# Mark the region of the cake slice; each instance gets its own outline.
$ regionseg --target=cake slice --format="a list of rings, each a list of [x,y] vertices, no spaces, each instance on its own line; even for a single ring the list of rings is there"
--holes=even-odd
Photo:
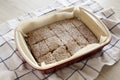
[[[64,44],[67,44],[68,42],[73,40],[73,38],[66,32],[62,32],[64,33],[58,34],[58,36]]]
[[[61,46],[58,48],[52,53],[56,60],[59,61],[69,58],[71,56],[69,52],[67,51],[65,46]]]
[[[89,43],[98,43],[98,41],[96,37],[92,32],[93,31],[89,30],[89,28],[84,25],[86,24],[80,24],[81,21],[77,19],[73,20],[71,20],[71,23],[73,23],[80,33],[87,39]]]
[[[58,36],[61,41],[65,44],[69,41],[73,40],[73,39],[64,29],[64,31],[59,27],[63,27],[61,26],[56,25],[58,24],[53,24],[51,25],[50,26],[50,27],[54,33]]]
[[[86,37],[89,43],[98,43],[98,39],[96,37],[85,25],[81,25],[80,27],[79,25],[79,31],[81,31],[81,32],[84,36],[85,37]]]
[[[75,41],[72,41],[68,42],[68,44],[66,44],[68,50],[71,54],[72,55],[73,55],[81,49],[83,47],[80,47]]]
[[[38,60],[39,64],[41,64],[43,62],[47,63],[45,64],[50,64],[56,62],[56,60],[52,54],[51,53],[52,52],[47,53],[46,55],[40,56]]]
[[[49,27],[55,34],[61,34],[63,31],[59,28],[59,24],[58,26],[55,22],[54,24],[50,24]]]
[[[37,59],[35,60],[38,60],[38,58],[40,55],[40,53],[39,44],[35,44],[31,46],[30,45],[33,56]]]
[[[27,44],[30,46],[36,43],[36,41],[34,37],[30,37],[26,37]],[[26,34],[29,35],[30,36],[30,34]]]
[[[39,28],[38,33],[41,37],[41,38],[46,39],[50,37],[54,36],[54,33],[46,26],[42,26],[44,27]]]
[[[52,37],[51,37],[45,40],[45,41],[48,46],[50,50],[51,51],[55,50],[57,48],[61,45],[63,45],[63,44],[60,40],[60,39],[55,36],[54,36]]]
[[[30,45],[34,44],[42,40],[41,36],[39,35],[37,31],[33,31],[26,34],[28,35],[27,40],[29,44]]]
[[[50,49],[49,48],[44,40],[38,43],[39,47],[39,50],[40,56],[44,55],[49,52]]]
[[[63,32],[67,32],[66,31],[62,25],[60,25],[66,21],[64,20],[60,21],[55,23],[58,29],[59,29]]]
[[[85,36],[81,36],[83,35],[76,29],[78,28],[74,28],[76,27],[68,20],[63,23],[60,24],[62,25],[65,30],[66,28],[66,31],[70,34],[68,35],[72,36],[75,41],[80,45],[87,45],[88,43],[88,41],[83,37]]]

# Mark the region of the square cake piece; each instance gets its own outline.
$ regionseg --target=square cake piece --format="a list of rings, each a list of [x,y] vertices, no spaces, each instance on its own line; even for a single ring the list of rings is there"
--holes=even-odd
[[[66,32],[62,32],[64,33],[58,34],[58,36],[64,44],[67,44],[68,42],[73,40],[73,38]]]
[[[34,31],[33,31],[27,34],[27,39],[26,40],[28,41],[29,45],[35,44],[36,43],[42,40],[41,36],[38,34],[37,30],[36,30]]]
[[[33,54],[36,59],[37,61],[38,59],[38,57],[44,55],[49,52],[49,49],[45,42],[46,41],[42,41],[38,43],[31,46],[30,47]]]
[[[71,56],[69,52],[67,51],[65,46],[61,46],[58,48],[52,53],[56,60],[58,61],[66,59],[70,57]]]
[[[52,30],[59,38],[65,44],[69,41],[73,40],[73,38],[65,30],[64,31],[60,27],[62,27],[62,26],[55,24],[50,25],[50,27]],[[63,29],[64,29],[64,28]]]
[[[55,22],[54,24],[50,24],[49,27],[55,34],[61,34],[63,31],[59,28],[59,24],[58,26]]]
[[[87,45],[88,44],[88,40],[87,42],[86,38],[84,38],[84,37],[77,29],[69,20],[67,20],[63,23],[60,24],[62,25],[65,30],[66,28],[66,31],[70,34],[68,35],[72,36],[75,41],[80,45]]]
[[[37,30],[39,31],[38,34],[42,37],[40,38],[46,39],[50,37],[54,36],[54,33],[46,26],[42,26],[44,27],[41,27]]]
[[[38,60],[39,64],[41,64],[43,62],[47,63],[45,64],[50,64],[56,62],[56,60],[54,56],[53,56],[51,52],[47,53],[46,55],[40,56]]]
[[[45,41],[48,46],[51,52],[52,51],[56,49],[61,45],[63,45],[63,44],[60,39],[55,36],[51,37],[45,40]]]
[[[77,19],[73,19],[75,20],[71,20],[71,24],[72,22],[75,26],[83,36],[87,39],[89,43],[98,43],[98,41],[96,37],[89,29],[90,28],[86,28],[88,27],[84,25],[86,24],[80,23],[81,21]]]
[[[78,26],[80,27],[78,28],[80,32],[81,30],[81,32],[88,41],[90,43],[98,43],[98,41],[95,35],[87,28],[86,27],[85,25],[80,25],[82,26]]]
[[[49,48],[47,45],[44,40],[38,43],[39,46],[39,50],[40,56],[44,55],[48,53],[50,49]]]
[[[75,41],[71,41],[66,44],[67,48],[67,49],[71,54],[72,55],[73,55],[82,48],[82,47],[78,45]]]
[[[35,44],[31,46],[30,45],[31,52],[32,50],[33,55],[36,59],[37,60],[39,59],[37,58],[41,55],[40,54],[39,44]]]

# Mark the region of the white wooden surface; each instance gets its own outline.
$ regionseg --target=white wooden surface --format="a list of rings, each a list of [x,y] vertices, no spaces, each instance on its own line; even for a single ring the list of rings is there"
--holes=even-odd
[[[2,23],[13,18],[20,16],[28,12],[30,12],[36,9],[37,8],[41,7],[46,6],[53,3],[54,0],[0,0],[0,23]],[[96,80],[119,80],[120,78],[120,61],[114,65],[109,67],[107,66],[105,66],[102,70],[100,74]],[[106,8],[113,7],[117,13],[116,17],[117,16],[119,19],[120,17],[120,0],[95,0],[99,3],[104,7]]]
[[[32,11],[38,8],[46,6],[53,3],[55,1],[53,0],[0,0],[0,23],[4,22],[10,19],[20,16],[24,14]]]

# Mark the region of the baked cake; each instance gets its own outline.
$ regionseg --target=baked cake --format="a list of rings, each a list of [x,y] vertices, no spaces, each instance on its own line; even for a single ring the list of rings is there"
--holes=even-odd
[[[98,43],[99,42],[95,35],[89,30],[85,24],[76,18],[71,18],[73,19],[68,19],[56,22],[39,28],[40,29],[37,29],[28,33],[27,32],[27,37],[25,37],[27,43],[32,53],[39,65],[41,65],[41,63],[49,64],[54,63],[58,61],[60,61],[68,58],[75,54],[76,52],[84,47],[89,44],[96,43]]]

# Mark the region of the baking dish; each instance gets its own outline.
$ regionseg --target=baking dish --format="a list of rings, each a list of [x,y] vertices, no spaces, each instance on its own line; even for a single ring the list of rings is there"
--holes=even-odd
[[[31,65],[32,67],[41,71],[44,73],[47,73],[55,71],[65,66],[67,66],[74,63],[84,59],[92,55],[97,53],[99,51],[106,45],[110,42],[111,38],[111,35],[109,31],[105,25],[94,15],[85,9],[81,7],[70,7],[72,8],[67,8],[60,11],[58,11],[41,16],[37,18],[22,22],[15,30],[15,40],[17,48],[19,52],[23,57],[27,63]],[[96,43],[88,45],[85,47],[81,49],[74,55],[67,59],[50,64],[45,65],[47,64],[41,66],[37,63],[28,47],[26,42],[25,39],[26,33],[27,33],[36,29],[43,26],[53,23],[57,21],[68,19],[74,18],[75,17],[76,17],[86,24],[89,29],[93,32],[99,41],[99,43]]]

